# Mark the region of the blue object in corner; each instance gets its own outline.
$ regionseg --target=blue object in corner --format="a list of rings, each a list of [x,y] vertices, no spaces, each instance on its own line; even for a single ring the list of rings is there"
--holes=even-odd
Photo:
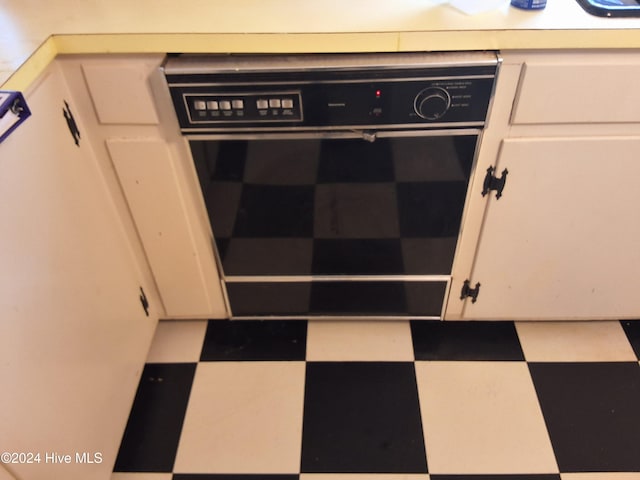
[[[546,0],[511,0],[511,5],[515,7],[527,10],[538,10],[542,9],[546,7]]]
[[[4,141],[15,129],[31,115],[31,112],[27,105],[26,101],[21,93],[16,91],[0,91],[0,143]]]

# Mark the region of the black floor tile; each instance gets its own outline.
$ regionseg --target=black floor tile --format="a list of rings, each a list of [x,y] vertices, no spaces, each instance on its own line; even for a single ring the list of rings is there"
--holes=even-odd
[[[415,374],[413,363],[369,363],[353,362],[317,363],[309,362],[307,366],[303,429],[302,456],[301,471],[311,473],[427,473],[427,467]]]
[[[208,325],[200,361],[246,361],[277,360],[304,361],[306,353],[306,342],[307,322],[303,320],[246,320],[233,321],[225,320],[210,320]]]
[[[513,322],[449,322],[416,320],[411,322],[412,336],[416,360],[429,360],[452,361],[460,360],[479,361],[523,361],[524,357]]]
[[[640,320],[627,320],[621,322],[624,330],[629,340],[638,359],[640,359]]]
[[[640,366],[636,363],[534,363],[529,365],[530,370],[558,463],[561,472],[592,472],[619,471],[640,472]]]
[[[299,480],[299,475],[288,475],[266,474],[255,475],[233,474],[174,474],[171,480]]]
[[[116,462],[114,472],[168,472],[172,471],[196,367],[196,363],[182,363],[178,364],[147,364],[144,369]]]

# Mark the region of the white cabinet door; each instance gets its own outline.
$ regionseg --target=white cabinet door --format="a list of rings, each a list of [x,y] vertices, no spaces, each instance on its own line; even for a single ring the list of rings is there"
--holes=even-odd
[[[81,124],[80,146],[74,144],[63,115],[64,100],[77,112],[61,74],[54,65],[49,74],[28,98],[33,115],[0,146],[0,326],[0,451],[39,454],[39,463],[4,465],[17,478],[33,480],[58,478],[87,480],[109,478],[157,319],[153,304],[147,317],[140,301],[141,283],[121,226]],[[84,459],[95,463],[78,463]]]
[[[467,298],[463,316],[467,319],[588,319],[640,317],[640,302],[637,292],[637,280],[640,269],[640,137],[586,137],[582,138],[522,138],[504,140],[496,171],[509,170],[508,178],[502,197],[497,200],[494,194],[490,197],[470,284],[481,283],[479,295],[475,304]]]
[[[171,318],[223,317],[227,315],[217,271],[211,271],[215,266],[212,247],[205,244],[189,214],[185,193],[180,186],[170,149],[161,139],[148,138],[142,139],[119,138],[107,140],[107,146],[139,235],[145,247],[145,252],[161,294],[165,315]]]
[[[179,319],[208,318],[226,318],[228,314],[216,262],[208,219],[200,193],[198,181],[186,142],[181,134],[172,101],[160,68],[164,54],[127,54],[123,55],[83,55],[65,56],[59,60],[66,81],[74,93],[80,114],[90,131],[87,139],[93,148],[111,190],[118,193],[114,198],[142,271],[156,288],[148,294],[158,300],[162,318]]]

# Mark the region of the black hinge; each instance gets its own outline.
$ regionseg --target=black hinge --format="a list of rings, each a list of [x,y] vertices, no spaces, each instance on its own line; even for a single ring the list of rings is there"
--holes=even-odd
[[[63,108],[63,113],[65,120],[66,118],[67,125],[77,147],[79,143],[81,136],[74,117],[71,111],[68,102],[64,101],[65,108]]]
[[[147,317],[149,316],[149,303],[145,293],[142,287],[140,287],[140,294],[139,298],[143,308]]]
[[[509,172],[506,168],[503,170],[500,178],[496,178],[494,174],[495,170],[494,166],[490,166],[487,171],[484,181],[482,194],[483,198],[489,191],[496,190],[496,199],[499,199],[502,195],[503,190],[505,186],[507,176]]]
[[[0,143],[5,139],[23,122],[32,114],[22,93],[15,91],[0,91],[0,119],[4,123],[0,128]]]
[[[463,300],[471,296],[471,302],[474,303],[476,302],[480,289],[480,283],[476,283],[475,287],[473,288],[470,287],[470,281],[465,279],[461,292],[460,300]]]

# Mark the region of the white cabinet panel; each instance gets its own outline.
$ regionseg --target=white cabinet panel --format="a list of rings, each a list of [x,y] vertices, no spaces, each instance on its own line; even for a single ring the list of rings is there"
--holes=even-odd
[[[91,96],[97,116],[101,124],[155,125],[159,123],[153,99],[150,93],[149,84],[149,69],[146,64],[112,60],[104,60],[101,64],[90,63],[83,65],[83,71]]]
[[[207,276],[202,264],[214,264],[211,244],[208,250],[210,258],[202,260],[185,205],[184,197],[179,185],[170,152],[164,141],[153,139],[110,139],[107,145],[148,259],[168,316],[225,316],[226,312],[217,273]]]
[[[540,58],[533,56],[525,61],[518,94],[516,99],[511,123],[518,125],[531,124],[564,124],[617,123],[640,122],[640,90],[635,86],[640,75],[640,57],[619,54],[611,54],[607,60],[594,56],[552,56],[548,54]]]
[[[38,452],[42,455],[40,464],[10,465],[11,470],[17,478],[33,480],[59,478],[83,480],[109,478],[157,319],[156,305],[151,305],[150,317],[146,316],[139,299],[142,284],[114,207],[80,122],[81,139],[79,148],[73,141],[62,113],[65,99],[77,111],[69,91],[54,64],[50,74],[28,99],[33,115],[0,146],[0,222],[3,232],[0,236],[0,358],[0,452]],[[102,453],[102,463],[80,464],[75,462],[75,452]],[[44,456],[48,451],[73,456],[71,464],[47,464]]]
[[[640,317],[640,301],[637,294],[637,276],[640,269],[640,225],[638,180],[640,176],[640,137],[585,137],[581,138],[525,138],[504,140],[499,157],[497,172],[508,167],[509,177],[502,198],[496,200],[494,195],[490,198],[471,281],[482,283],[477,303],[466,302],[464,317],[471,319],[587,319]]]

